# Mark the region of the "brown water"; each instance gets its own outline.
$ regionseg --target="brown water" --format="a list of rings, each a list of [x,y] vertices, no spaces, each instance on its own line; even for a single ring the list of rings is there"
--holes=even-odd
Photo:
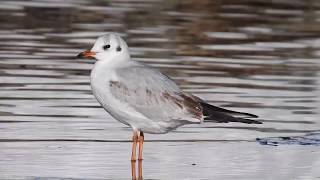
[[[255,138],[287,136],[303,136],[320,130],[319,114],[320,110],[320,60],[320,2],[316,0],[279,0],[275,1],[259,0],[240,1],[236,0],[221,1],[133,0],[106,1],[102,0],[32,0],[28,1],[2,0],[0,4],[0,173],[0,179],[59,179],[68,178],[91,179],[131,179],[130,161],[129,163],[131,130],[111,118],[99,105],[92,95],[89,84],[89,74],[94,62],[93,60],[81,60],[74,58],[78,53],[90,47],[98,35],[108,32],[120,32],[128,43],[133,58],[158,68],[173,78],[185,91],[190,92],[217,105],[235,110],[251,112],[260,116],[264,125],[222,124],[207,124],[183,127],[174,132],[164,135],[146,135],[145,158],[143,165],[143,176],[148,179],[320,179],[320,157],[318,146],[287,145],[276,147],[262,146],[256,142]]]

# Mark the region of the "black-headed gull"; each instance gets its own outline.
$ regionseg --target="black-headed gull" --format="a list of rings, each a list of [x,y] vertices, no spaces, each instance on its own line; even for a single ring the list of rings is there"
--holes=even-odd
[[[138,159],[142,161],[142,153],[144,138],[144,133],[150,133],[157,134],[166,133],[180,126],[187,124],[196,124],[204,122],[206,120],[219,123],[236,122],[252,124],[262,124],[258,121],[239,117],[234,117],[231,115],[240,115],[250,117],[257,117],[256,115],[228,110],[208,104],[203,100],[189,93],[183,92],[174,81],[159,71],[144,64],[131,59],[128,47],[125,42],[118,34],[112,33],[99,36],[91,50],[85,51],[78,55],[79,58],[93,58],[97,60],[91,73],[91,85],[93,93],[96,98],[105,110],[111,114],[115,119],[129,126],[133,129],[133,146],[131,160],[136,161],[136,147],[139,142],[139,154]]]

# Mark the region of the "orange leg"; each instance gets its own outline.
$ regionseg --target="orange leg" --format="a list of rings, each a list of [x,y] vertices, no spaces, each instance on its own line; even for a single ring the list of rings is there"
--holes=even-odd
[[[143,158],[142,159],[143,148],[144,138],[144,134],[141,130],[139,136],[138,140],[139,142],[139,153],[138,160],[142,160]]]
[[[138,140],[138,131],[134,131],[133,133],[132,142],[133,140],[132,148],[132,152],[131,161],[136,161],[136,148]]]

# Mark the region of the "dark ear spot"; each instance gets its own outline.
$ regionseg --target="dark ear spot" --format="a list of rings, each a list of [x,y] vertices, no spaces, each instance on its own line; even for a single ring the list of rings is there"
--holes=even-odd
[[[120,46],[119,45],[116,49],[116,51],[121,51],[122,50]]]

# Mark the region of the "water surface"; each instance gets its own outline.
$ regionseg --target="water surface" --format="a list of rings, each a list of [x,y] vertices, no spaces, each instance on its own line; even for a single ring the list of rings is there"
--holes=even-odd
[[[166,135],[146,135],[145,160],[143,165],[144,177],[148,179],[313,179],[320,178],[319,146],[283,145],[276,147],[263,146],[256,142],[255,138],[303,136],[319,131],[320,95],[319,85],[320,71],[319,57],[320,53],[320,4],[317,0],[240,1],[236,0],[220,1],[195,1],[155,0],[149,1],[56,0],[52,1],[42,0],[1,0],[0,6],[0,179],[61,179],[65,178],[86,179],[129,179],[131,175],[129,158],[130,150],[131,129],[117,122],[101,108],[91,93],[89,78],[90,70],[94,64],[94,60],[81,60],[74,58],[78,53],[91,47],[97,36],[107,32],[119,32],[128,43],[133,58],[157,68],[171,77],[185,90],[207,100],[212,104],[238,111],[245,111],[259,115],[264,125],[231,124],[207,124],[186,126]]]

